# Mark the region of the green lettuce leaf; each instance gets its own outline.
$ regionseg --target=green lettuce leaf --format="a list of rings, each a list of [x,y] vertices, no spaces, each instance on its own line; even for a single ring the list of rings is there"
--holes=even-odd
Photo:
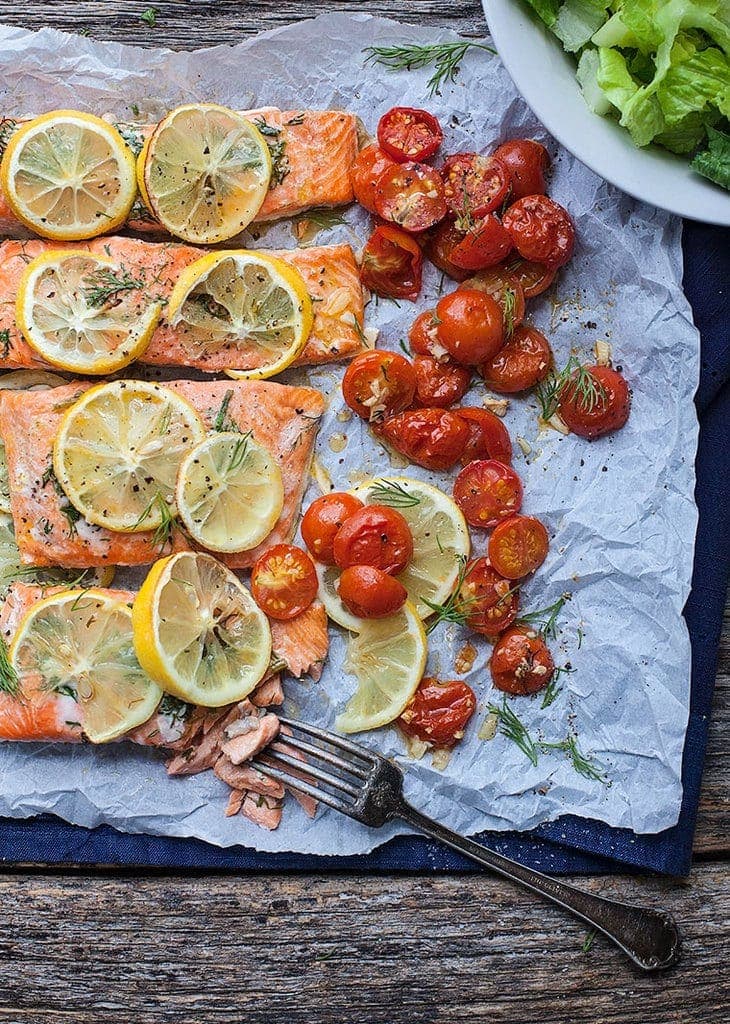
[[[680,120],[670,125],[666,125],[663,131],[657,135],[654,141],[672,152],[680,154],[688,154],[694,152],[700,145],[706,141],[708,127],[706,113],[692,112]]]
[[[580,57],[576,74],[584,98],[589,109],[600,116],[608,114],[614,109],[607,95],[598,83],[598,74],[600,63],[598,51],[592,47],[586,47]]]
[[[723,114],[730,117],[730,62],[721,51],[713,46],[704,50],[696,52],[686,60],[672,64],[657,91],[657,97],[667,124],[672,125],[684,119],[688,114],[705,110],[709,106],[714,105]]]
[[[691,164],[694,169],[704,176],[725,188],[730,190],[730,135],[709,127],[708,132],[709,145],[706,150],[697,154]]]
[[[559,0],[526,0],[529,5],[543,22],[551,29],[557,20],[559,10]]]
[[[556,21],[552,27],[555,34],[561,41],[568,52],[577,52],[586,45],[594,34],[607,20],[607,9],[609,5],[609,0],[567,0],[560,8]]]

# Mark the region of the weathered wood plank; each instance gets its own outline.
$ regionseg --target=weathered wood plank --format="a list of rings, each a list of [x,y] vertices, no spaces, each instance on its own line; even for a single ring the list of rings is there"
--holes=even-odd
[[[676,970],[659,978],[643,976],[600,937],[584,953],[585,928],[492,877],[360,878],[351,876],[167,878],[54,877],[11,875],[0,877],[4,924],[0,941],[0,1018],[20,1024],[70,1019],[76,1024],[181,1024],[185,1022],[271,1024],[451,1024],[455,1022],[578,1022],[635,1024],[722,1021],[730,1011],[730,990],[719,969],[730,942],[730,913],[721,869],[711,863],[697,868],[691,887],[670,882],[613,878],[580,883],[596,891],[672,910],[686,936],[684,960]]]
[[[730,760],[727,755],[730,748],[730,600],[727,604],[719,652],[718,671],[703,782],[694,847],[696,855],[714,857],[722,856],[730,857]]]

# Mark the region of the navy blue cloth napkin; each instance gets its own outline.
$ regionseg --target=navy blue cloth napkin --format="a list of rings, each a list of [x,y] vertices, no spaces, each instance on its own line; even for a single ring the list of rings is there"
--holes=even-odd
[[[730,421],[730,231],[688,222],[684,223],[685,289],[702,337],[702,370],[696,401],[700,422],[696,494],[699,516],[692,590],[684,612],[692,641],[692,680],[691,707],[683,761],[684,796],[678,825],[656,835],[642,836],[592,820],[569,816],[526,833],[483,833],[483,841],[495,850],[537,868],[553,873],[607,873],[631,868],[684,876],[689,871],[730,558],[728,539],[730,495],[730,454],[727,426]],[[26,820],[0,819],[0,862],[30,862],[123,865],[175,869],[303,870],[416,871],[475,869],[473,864],[440,846],[421,838],[399,837],[366,856],[332,857],[292,854],[267,854],[240,847],[223,850],[198,840],[126,835],[106,826],[89,830],[46,816]]]

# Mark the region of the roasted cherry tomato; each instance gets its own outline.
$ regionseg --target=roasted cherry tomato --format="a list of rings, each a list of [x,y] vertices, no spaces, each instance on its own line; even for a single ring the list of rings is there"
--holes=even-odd
[[[544,561],[547,555],[549,543],[547,530],[540,520],[530,516],[515,515],[499,523],[490,536],[488,548],[489,559],[493,567],[503,576],[511,580],[520,579],[535,571]]]
[[[399,354],[381,350],[371,350],[360,354],[351,361],[343,377],[342,390],[345,403],[360,417],[373,423],[406,409],[412,404],[416,389],[416,377],[412,363]]]
[[[471,381],[471,370],[454,363],[452,359],[438,360],[430,356],[417,355],[413,364],[416,376],[416,401],[423,406],[445,408],[450,406],[461,399],[468,389]]]
[[[457,266],[450,259],[452,251],[463,239],[464,233],[458,229],[452,221],[443,221],[429,234],[425,247],[425,253],[430,262],[449,277],[457,281],[463,281],[469,276],[470,272]]]
[[[548,289],[554,281],[557,271],[556,269],[552,269],[543,264],[519,258],[508,263],[508,272],[518,280],[522,287],[526,298],[535,297]]]
[[[516,617],[519,604],[519,597],[511,582],[500,575],[490,564],[486,557],[480,557],[468,565],[455,602],[457,610],[465,616],[467,625],[476,632],[489,637],[497,635],[511,624]]]
[[[424,677],[419,684],[418,688],[396,723],[406,735],[412,736],[438,748],[451,748],[463,737],[465,727],[476,708],[476,696],[470,687],[461,680],[440,681],[431,677]]]
[[[534,140],[522,139],[512,139],[500,145],[494,153],[494,158],[500,161],[506,168],[510,177],[511,190],[510,195],[514,200],[525,196],[546,193],[545,174],[550,165],[550,157],[544,146]]]
[[[304,514],[301,523],[302,538],[311,554],[317,561],[329,565],[334,564],[333,544],[335,535],[348,516],[363,506],[362,502],[353,495],[346,492],[331,492],[314,500]]]
[[[424,163],[393,164],[380,175],[375,186],[375,199],[376,211],[384,220],[392,222],[408,232],[417,233],[432,227],[444,218],[446,211],[443,183],[437,170]]]
[[[518,512],[522,502],[522,484],[516,472],[509,466],[495,460],[475,460],[464,467],[455,480],[453,491],[454,499],[468,522],[475,527],[491,528],[501,521]]]
[[[438,340],[437,333],[437,322],[434,310],[429,310],[420,314],[410,327],[408,336],[411,350],[416,355],[430,356],[438,358],[441,349],[444,358],[448,358],[446,351]]]
[[[482,292],[464,288],[451,293],[439,300],[436,308],[438,337],[451,356],[458,362],[467,365],[475,365],[491,358],[501,347],[504,341],[501,308],[494,299]]]
[[[502,265],[481,270],[461,284],[459,288],[471,288],[481,291],[490,296],[501,306],[503,314],[503,325],[506,337],[518,325],[523,321],[526,311],[525,294],[518,280],[507,272]]]
[[[372,213],[376,213],[375,200],[375,183],[382,172],[393,165],[393,160],[382,150],[378,146],[373,144],[365,147],[360,151],[350,172],[354,195],[359,204]]]
[[[314,565],[308,554],[298,547],[287,544],[278,544],[265,551],[254,564],[251,577],[251,590],[255,601],[266,615],[276,620],[286,620],[294,618],[309,607],[317,595],[318,581]]]
[[[361,618],[378,618],[390,615],[398,611],[407,599],[407,590],[400,581],[378,568],[368,565],[353,565],[344,569],[336,585],[341,600],[350,613]]]
[[[554,662],[551,654],[544,641],[535,631],[523,626],[514,626],[502,635],[494,646],[490,661],[490,670],[495,686],[501,691],[515,695],[524,695],[534,693],[546,687],[554,674]]]
[[[494,213],[489,214],[474,223],[466,232],[461,242],[454,247],[451,254],[451,260],[455,264],[466,269],[477,270],[494,266],[502,262],[513,248],[511,237]]]
[[[522,325],[514,329],[512,336],[496,355],[479,367],[479,371],[488,387],[499,393],[509,394],[521,392],[533,386],[543,380],[549,372],[552,364],[552,352],[549,344],[543,333],[532,327]]]
[[[443,133],[438,121],[433,115],[424,110],[406,107],[394,107],[381,118],[378,125],[377,136],[381,149],[394,160],[400,163],[425,160],[434,155],[443,141]]]
[[[363,285],[378,295],[399,299],[415,300],[421,290],[423,258],[420,247],[409,234],[391,225],[380,225],[374,231],[364,246],[362,257],[361,276]]]
[[[494,460],[509,465],[512,460],[512,446],[508,431],[498,416],[485,408],[468,406],[454,410],[466,422],[469,429],[469,437],[462,456],[463,465],[476,460]]]
[[[335,536],[333,550],[336,564],[343,569],[356,565],[365,565],[375,567],[386,573],[397,574],[406,567],[413,554],[413,539],[410,528],[404,517],[396,510],[387,506],[373,504],[364,506],[347,518]]]
[[[497,159],[475,153],[460,153],[447,158],[442,169],[446,193],[446,200],[450,211],[459,218],[479,218],[498,208],[508,196],[510,182],[509,173],[503,164]]]
[[[631,400],[629,388],[625,378],[617,371],[607,366],[598,365],[582,368],[563,388],[560,393],[559,414],[570,430],[574,433],[591,440],[624,426],[629,417]]]
[[[502,223],[511,236],[515,247],[521,256],[528,260],[544,264],[551,269],[559,268],[569,260],[573,252],[575,241],[575,229],[571,218],[563,207],[543,194],[523,197],[510,206],[504,215]]]
[[[404,412],[387,420],[378,428],[378,432],[393,448],[411,461],[428,469],[443,470],[451,468],[461,457],[469,435],[467,424],[461,417],[449,411],[438,408],[424,408]]]

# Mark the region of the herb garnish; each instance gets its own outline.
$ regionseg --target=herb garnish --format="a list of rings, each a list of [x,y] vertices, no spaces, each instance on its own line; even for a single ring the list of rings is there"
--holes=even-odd
[[[154,7],[150,7],[141,14],[140,19],[143,23],[147,24],[150,28],[155,27],[159,10]]]
[[[87,286],[84,290],[84,296],[89,306],[98,308],[106,304],[111,298],[124,291],[138,290],[144,288],[146,284],[143,270],[139,278],[134,278],[123,266],[117,270],[101,268],[86,276],[84,280]]]
[[[496,54],[492,47],[474,40],[456,41],[424,45],[413,44],[400,46],[370,47],[366,48],[366,62],[380,63],[391,70],[408,70],[417,69],[433,65],[435,70],[427,83],[430,97],[439,93],[442,86],[454,81],[462,60],[469,49],[473,48]]]
[[[18,121],[10,118],[2,118],[0,121],[0,156],[3,153],[11,137],[17,129],[18,125]]]
[[[565,604],[572,599],[572,593],[564,592],[552,605],[521,615],[518,621],[535,627],[540,636],[544,640],[557,638],[557,620]]]
[[[486,710],[497,716],[499,732],[518,746],[528,758],[535,767],[538,762],[538,746],[530,735],[526,727],[510,707],[505,696],[501,706],[489,704]]]
[[[0,345],[2,346],[2,350],[0,353],[0,357],[4,359],[8,357],[10,350],[11,342],[9,329],[0,330]]]
[[[223,467],[222,472],[225,475],[233,474],[243,466],[249,453],[249,447],[248,443],[251,436],[251,431],[240,436],[236,441],[230,454],[227,464]]]
[[[19,679],[16,671],[9,659],[7,647],[3,638],[0,636],[0,691],[13,696],[18,696],[20,689]]]
[[[213,430],[220,432],[239,432],[239,428],[235,422],[228,417],[228,408],[234,393],[232,389],[228,389],[225,393],[218,411],[215,417],[213,425]]]
[[[536,393],[540,406],[542,419],[548,422],[557,411],[562,398],[576,399],[580,410],[591,412],[597,405],[605,403],[607,396],[604,387],[575,356],[571,356],[563,369],[559,373],[551,372],[546,379],[537,386]]]
[[[516,294],[513,288],[505,288],[503,299],[503,313],[504,335],[508,341],[513,335],[515,325],[514,321],[516,304]]]
[[[116,122],[114,126],[122,137],[125,142],[134,155],[138,156],[143,147],[143,138],[138,126],[124,122]],[[133,104],[133,114],[136,108],[136,113],[138,116],[139,110]]]
[[[66,518],[69,535],[73,537],[77,535],[76,523],[83,518],[81,513],[71,504],[62,486],[55,473],[52,462],[44,472],[41,478],[41,485],[46,486],[50,481],[57,496],[64,500],[59,505],[59,511]]]
[[[282,136],[282,130],[267,123],[262,117],[253,120],[254,125],[264,137],[270,152],[272,167],[269,189],[281,184],[290,171],[289,161],[286,152],[286,141]]]
[[[562,751],[568,754],[574,770],[583,777],[598,780],[605,783],[605,775],[596,765],[591,758],[585,755],[579,750],[576,738],[572,735],[563,740],[555,743],[544,742],[539,745],[543,751],[551,750]]]
[[[153,531],[152,540],[153,546],[160,552],[164,551],[165,547],[171,543],[173,534],[177,525],[170,507],[161,492],[157,491],[136,521],[132,529],[135,530],[140,527],[151,514],[156,507],[160,516],[160,521]]]
[[[420,504],[421,500],[417,495],[409,491],[401,484],[396,481],[384,479],[380,479],[375,481],[370,490],[370,496],[380,504],[396,508],[413,507]]]

